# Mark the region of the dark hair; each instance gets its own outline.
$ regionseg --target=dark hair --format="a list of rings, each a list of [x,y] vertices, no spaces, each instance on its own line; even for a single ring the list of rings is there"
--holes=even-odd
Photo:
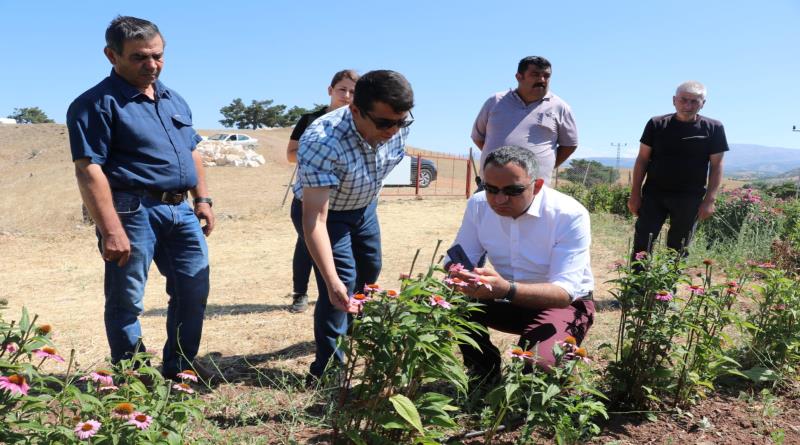
[[[411,86],[405,77],[401,74],[397,72],[389,70],[377,70],[371,71],[360,77],[356,84],[353,103],[358,108],[363,111],[371,111],[374,102],[382,102],[388,105],[397,113],[408,111],[414,106],[413,99],[413,92]]]
[[[530,65],[533,65],[543,70],[549,68],[551,68],[551,64],[546,58],[538,56],[527,56],[519,61],[517,73],[521,74],[525,73]]]
[[[494,165],[501,167],[509,163],[513,163],[525,170],[531,179],[538,179],[538,162],[535,155],[532,151],[516,146],[503,146],[490,153],[487,157],[484,163],[484,169],[490,165]]]
[[[334,88],[336,84],[344,79],[349,79],[354,82],[358,82],[359,76],[355,70],[347,69],[337,72],[333,77],[330,86]]]
[[[117,16],[110,24],[105,32],[106,46],[117,54],[122,54],[123,50],[124,42],[128,40],[150,40],[158,36],[163,37],[155,24],[147,20],[129,16]]]

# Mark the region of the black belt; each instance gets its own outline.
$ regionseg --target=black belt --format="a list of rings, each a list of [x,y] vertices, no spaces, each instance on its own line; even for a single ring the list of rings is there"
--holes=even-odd
[[[166,204],[175,205],[180,204],[188,198],[188,191],[164,191],[141,189],[139,190],[117,190],[119,191],[126,192],[148,197]]]

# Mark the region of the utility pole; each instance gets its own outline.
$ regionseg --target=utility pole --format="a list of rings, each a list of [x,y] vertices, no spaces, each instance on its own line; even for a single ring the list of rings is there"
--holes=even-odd
[[[795,198],[796,200],[798,199],[798,195],[800,195],[800,171],[798,174],[797,184],[796,182]],[[794,124],[791,131],[796,132],[800,132],[800,128],[799,130]]]
[[[623,143],[617,142],[619,143],[611,143],[611,146],[615,146],[616,148],[616,169],[619,174],[620,171],[620,167],[621,147],[627,146],[627,143]],[[612,179],[610,176],[610,182],[612,182],[611,179]]]

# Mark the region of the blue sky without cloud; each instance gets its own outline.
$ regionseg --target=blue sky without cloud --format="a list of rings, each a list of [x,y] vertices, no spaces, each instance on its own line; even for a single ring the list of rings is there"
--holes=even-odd
[[[167,40],[166,63],[161,79],[188,99],[198,129],[221,128],[219,109],[238,96],[245,100],[272,99],[277,103],[305,106],[327,102],[326,87],[333,72],[350,67],[362,72],[386,68],[403,72],[414,86],[416,102],[410,145],[450,153],[466,153],[472,122],[488,95],[516,86],[514,75],[519,58],[529,55],[544,55],[554,64],[551,90],[571,104],[579,128],[579,156],[614,156],[613,142],[627,143],[622,156],[634,156],[647,118],[672,111],[671,97],[678,83],[692,78],[706,84],[710,93],[703,114],[723,121],[730,142],[800,148],[800,133],[791,132],[792,125],[800,125],[800,50],[800,4],[797,0],[745,1],[588,1],[552,2],[457,1],[356,2],[342,1],[136,1],[29,2],[0,0],[0,41],[4,63],[0,73],[0,115],[5,116],[18,107],[39,106],[60,123],[71,100],[106,76],[111,68],[102,53],[104,29],[116,14],[140,16],[156,22]]]

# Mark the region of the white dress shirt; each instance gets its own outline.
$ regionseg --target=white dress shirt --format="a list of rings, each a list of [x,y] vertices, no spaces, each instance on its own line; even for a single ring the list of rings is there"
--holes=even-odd
[[[498,215],[490,207],[484,192],[477,193],[469,199],[462,223],[454,244],[459,244],[474,265],[485,252],[495,270],[505,279],[523,283],[550,283],[563,288],[573,300],[586,295],[595,287],[590,265],[590,252],[591,238],[589,213],[581,204],[571,197],[550,188],[543,186],[526,213],[515,219]]]

